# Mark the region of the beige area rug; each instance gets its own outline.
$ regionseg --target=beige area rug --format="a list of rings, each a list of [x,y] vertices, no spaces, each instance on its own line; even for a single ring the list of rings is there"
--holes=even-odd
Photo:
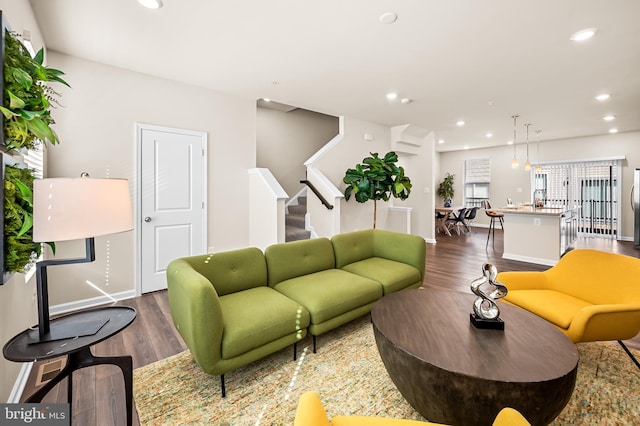
[[[292,425],[299,396],[303,391],[314,390],[318,392],[330,416],[356,414],[424,420],[403,398],[389,377],[379,356],[368,316],[318,337],[318,352],[313,355],[310,338],[303,340],[299,346],[299,361],[292,361],[292,350],[286,349],[226,375],[227,398],[221,398],[219,377],[208,376],[195,364],[188,351],[134,370],[134,390],[135,402],[142,425]],[[599,342],[579,344],[580,364],[576,386],[572,399],[552,425],[640,425],[640,371],[617,344]],[[634,351],[636,357],[640,359],[640,353]]]

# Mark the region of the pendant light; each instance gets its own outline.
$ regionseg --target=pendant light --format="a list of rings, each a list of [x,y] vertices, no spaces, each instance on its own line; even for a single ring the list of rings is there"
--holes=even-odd
[[[537,163],[534,169],[535,173],[540,173],[542,170],[542,168],[539,162],[539,135],[541,131],[542,130],[536,130],[536,146],[537,154],[536,159]]]
[[[526,130],[526,162],[524,166],[525,171],[530,171],[532,166],[529,160],[529,129],[530,123],[526,123],[528,124],[525,124]]]
[[[512,164],[511,164],[513,169],[517,169],[519,166],[519,162],[516,155],[516,123],[517,119],[519,116],[518,115],[514,115],[513,117],[512,115],[513,121],[513,137],[514,155],[512,160]]]

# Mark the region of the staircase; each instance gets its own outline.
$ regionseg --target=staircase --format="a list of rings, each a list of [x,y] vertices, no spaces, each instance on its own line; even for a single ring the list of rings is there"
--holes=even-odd
[[[310,238],[310,231],[305,229],[305,217],[307,209],[307,196],[299,196],[297,199],[297,205],[289,205],[285,217],[285,241],[292,241],[308,239]]]

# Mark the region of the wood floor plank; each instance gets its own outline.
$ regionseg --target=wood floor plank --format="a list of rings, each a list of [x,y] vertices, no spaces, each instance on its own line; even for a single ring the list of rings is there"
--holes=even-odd
[[[473,279],[480,277],[482,264],[488,262],[496,265],[498,271],[547,270],[547,266],[502,259],[503,237],[501,230],[496,231],[495,244],[491,240],[487,246],[487,228],[475,228],[472,233],[448,236],[441,234],[436,235],[437,244],[427,244],[424,285],[466,292],[470,292],[470,284]],[[103,356],[132,355],[134,369],[178,353],[187,349],[172,323],[166,291],[159,291],[117,303],[135,308],[138,313],[136,320],[127,328],[120,333],[94,347],[94,354]],[[106,426],[124,424],[125,414],[124,387],[120,370],[112,366],[99,366],[84,369],[75,374],[73,425],[95,425]],[[633,249],[633,243],[593,238],[579,238],[574,247],[581,248],[586,247],[628,255],[640,258],[640,250]],[[66,379],[44,398],[48,402],[66,402]],[[36,391],[35,380],[38,364],[35,364],[22,398]],[[631,348],[640,349],[640,335],[626,342]],[[134,412],[134,426],[139,424],[137,413]],[[629,368],[633,367],[630,360]]]

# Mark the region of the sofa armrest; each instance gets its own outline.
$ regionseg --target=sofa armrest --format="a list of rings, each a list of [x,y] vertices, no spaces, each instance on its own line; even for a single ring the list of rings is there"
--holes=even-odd
[[[173,322],[195,359],[205,372],[212,374],[212,368],[221,360],[221,345],[224,326],[222,311],[219,299],[215,289],[208,279],[199,273],[184,259],[178,259],[171,262],[167,268],[168,298]]]
[[[382,230],[376,230],[374,233],[374,256],[383,258],[407,264],[413,266],[420,271],[421,277],[424,281],[426,256],[426,241],[421,237],[410,234],[406,234]]]
[[[496,280],[504,284],[508,290],[525,290],[546,289],[550,288],[547,276],[545,272],[521,271],[510,271],[506,272],[501,272],[497,275]]]
[[[596,341],[623,340],[631,339],[640,332],[640,304],[607,304],[605,305],[592,305],[584,308],[577,312],[568,329],[565,333],[574,343]]]

